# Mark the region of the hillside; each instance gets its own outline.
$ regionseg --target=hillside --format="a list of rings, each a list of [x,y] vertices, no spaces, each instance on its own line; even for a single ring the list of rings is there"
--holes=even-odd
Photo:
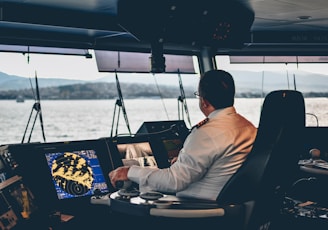
[[[1,72],[0,73],[0,91],[17,90],[26,89],[30,89],[31,87],[31,83],[29,78],[13,75],[9,75],[5,73]],[[38,83],[40,88],[45,87],[59,86],[66,85],[82,83],[86,82],[81,80],[61,79],[57,78],[59,79],[54,78],[50,79],[46,78],[38,78]],[[32,80],[32,85],[34,85],[34,79],[30,79]]]
[[[109,78],[92,81],[88,81],[64,79],[56,79],[38,78],[41,99],[114,99],[118,97],[118,92],[114,78]],[[268,72],[264,73],[260,72],[244,71],[231,71],[236,83],[236,97],[260,97],[268,92],[277,89],[281,89],[294,88],[294,76],[287,77],[273,72]],[[134,82],[132,78],[123,78],[120,79],[121,90],[124,98],[148,97],[177,98],[180,96],[180,90],[178,84],[168,82],[164,85],[160,85],[160,87],[154,87],[154,82],[150,81]],[[0,72],[0,99],[16,99],[19,94],[26,99],[34,99],[31,84],[35,89],[35,84],[34,79],[29,79],[24,77],[8,75],[4,73]],[[295,78],[297,89],[303,92],[305,96],[313,97],[317,96],[324,97],[328,97],[328,92],[327,88],[328,82],[328,77],[324,75],[306,73],[301,71]],[[184,83],[184,92],[186,97],[194,97],[193,93],[197,87],[196,80]]]
[[[72,100],[79,99],[113,99],[118,98],[118,91],[115,83],[98,82],[96,83],[85,83],[52,87],[47,87],[39,88],[40,94],[41,99],[53,99],[51,100],[62,99]],[[158,97],[167,98],[178,98],[180,95],[180,91],[178,87],[168,86],[162,86],[159,93],[157,88],[152,85],[147,84],[143,84],[121,83],[121,91],[124,98],[140,98],[145,97],[149,98],[153,97],[154,98]],[[21,90],[16,90],[0,91],[0,99],[16,99],[18,95],[22,95],[26,99],[34,99],[33,94],[31,89],[23,89]],[[194,97],[193,93],[194,89],[190,87],[185,89],[185,97]]]

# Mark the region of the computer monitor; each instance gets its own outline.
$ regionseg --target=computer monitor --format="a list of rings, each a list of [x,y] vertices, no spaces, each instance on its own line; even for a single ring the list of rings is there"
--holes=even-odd
[[[24,180],[34,194],[39,206],[49,211],[58,210],[76,211],[75,209],[86,207],[90,204],[90,197],[93,195],[100,195],[118,190],[111,185],[108,175],[110,171],[122,165],[122,160],[119,155],[111,154],[105,139],[95,139],[93,140],[67,141],[63,142],[41,143],[36,145],[26,146],[23,148],[17,148],[14,155],[19,165],[18,170],[19,174],[23,176]]]
[[[53,182],[56,190],[57,196],[59,200],[63,199],[81,197],[79,196],[93,195],[97,190],[101,193],[109,193],[110,191],[105,179],[97,154],[97,150],[90,146],[89,148],[77,148],[74,150],[62,150],[46,152],[45,154]]]
[[[143,123],[138,130],[136,134],[136,136],[148,134],[153,135],[165,136],[173,134],[176,136],[177,133],[182,141],[184,141],[187,136],[188,136],[190,131],[186,126],[184,120],[167,120],[165,121],[148,121]]]
[[[167,121],[156,121],[144,122],[137,132],[136,136],[142,136],[148,134],[153,152],[154,157],[156,160],[158,168],[168,168],[171,164],[171,160],[178,155],[180,151],[187,136],[189,135],[190,131],[186,126],[184,120],[169,120]]]
[[[107,174],[112,170],[121,165],[120,160],[116,157],[111,155],[109,150],[106,145],[105,140],[98,139],[100,140],[94,140],[78,141],[59,143],[42,147],[39,149],[45,157],[51,179],[59,200],[75,198],[86,196],[91,196],[95,194],[100,194],[109,193],[115,191],[110,182]]]
[[[157,149],[154,152],[154,156],[156,159],[159,168],[166,168],[170,166],[171,164],[171,160],[179,155],[179,153],[183,146],[183,140],[181,140],[181,138],[174,135],[164,135],[160,136],[155,136],[151,138],[151,144],[153,148],[153,149]]]
[[[175,139],[170,138],[166,139],[163,139],[162,142],[166,151],[167,151],[167,155],[169,160],[172,160],[173,158],[178,156],[181,149],[183,145],[183,143],[181,139],[177,138]]]
[[[108,139],[109,145],[111,148],[111,152],[121,156],[124,165],[136,165],[144,167],[149,167],[166,168],[170,166],[172,158],[177,157],[183,145],[183,140],[179,137],[172,134],[164,134],[158,135],[147,134],[136,136],[120,136]]]
[[[157,163],[153,153],[153,149],[151,145],[151,141],[149,135],[144,135],[140,136],[120,136],[108,139],[109,145],[111,147],[111,151],[121,156],[122,161],[123,165],[136,165],[144,167],[157,167]]]

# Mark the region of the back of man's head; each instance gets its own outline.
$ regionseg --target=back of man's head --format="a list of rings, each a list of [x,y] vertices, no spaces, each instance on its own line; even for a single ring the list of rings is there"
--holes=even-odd
[[[199,92],[200,96],[207,100],[213,106],[217,109],[233,106],[234,102],[235,92],[235,86],[233,78],[230,73],[223,70],[211,70],[206,72],[201,77],[199,83]]]

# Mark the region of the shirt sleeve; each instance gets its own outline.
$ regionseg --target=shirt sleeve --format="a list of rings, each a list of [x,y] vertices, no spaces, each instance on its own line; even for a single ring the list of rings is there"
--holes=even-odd
[[[204,176],[212,163],[214,157],[217,157],[218,149],[213,147],[213,145],[217,146],[218,144],[214,142],[209,134],[205,130],[204,128],[194,130],[187,138],[184,145],[179,154],[178,159],[171,167],[163,169],[132,166],[128,173],[128,178],[133,181],[139,184],[139,188],[140,192],[143,192],[151,190],[165,192],[175,193],[186,188],[195,181],[197,181]]]

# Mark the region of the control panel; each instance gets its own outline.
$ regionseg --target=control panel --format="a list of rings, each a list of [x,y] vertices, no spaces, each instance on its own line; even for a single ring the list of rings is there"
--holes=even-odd
[[[8,230],[14,228],[20,222],[30,219],[31,215],[38,209],[34,202],[34,197],[32,193],[26,185],[24,184],[22,176],[16,175],[15,170],[18,165],[14,158],[9,150],[8,146],[0,146],[0,229]]]

